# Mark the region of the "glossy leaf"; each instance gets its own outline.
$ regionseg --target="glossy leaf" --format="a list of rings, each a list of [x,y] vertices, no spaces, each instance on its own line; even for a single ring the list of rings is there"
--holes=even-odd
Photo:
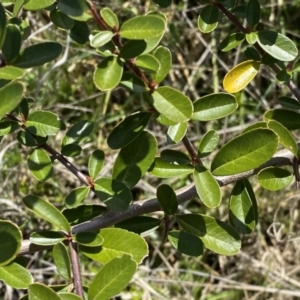
[[[71,229],[69,224],[67,220],[63,215],[58,209],[48,202],[36,196],[32,195],[29,195],[23,198],[23,202],[28,209],[29,209],[38,216],[43,219],[63,230],[69,233]]]
[[[22,144],[29,147],[33,147],[44,144],[47,140],[49,138],[45,137],[33,136],[33,135],[26,131],[26,132],[23,131],[19,131],[17,137],[18,141]]]
[[[226,52],[231,50],[235,48],[243,42],[245,38],[245,35],[242,33],[232,33],[225,37],[225,39],[220,43],[219,48],[221,51]]]
[[[36,179],[40,181],[46,181],[52,177],[53,175],[53,167],[52,162],[48,154],[45,150],[37,148],[32,150],[30,154],[28,156],[27,161],[28,167],[32,174],[35,178]]]
[[[191,158],[187,155],[184,153],[180,151],[168,149],[161,151],[161,157],[163,160],[168,162],[171,163],[180,165],[181,164],[190,164],[191,162]]]
[[[79,44],[84,44],[89,41],[89,28],[86,22],[76,21],[75,19],[74,24],[69,33],[71,38],[76,42]]]
[[[22,69],[12,66],[7,65],[7,66],[0,68],[0,79],[11,80],[18,79],[24,76],[24,72]]]
[[[103,237],[95,232],[79,232],[81,233],[77,233],[74,237],[74,240],[79,244],[84,245],[90,247],[94,247],[99,246],[103,244]]]
[[[112,177],[123,182],[130,188],[137,184],[137,183],[142,177],[146,172],[153,162],[154,160],[157,149],[157,144],[156,140],[153,135],[146,131],[144,131],[129,144],[121,149],[116,159],[113,168],[112,173]]]
[[[208,33],[214,30],[217,26],[218,25],[219,11],[216,5],[206,5],[201,12],[198,18],[198,27],[200,31],[204,33]]]
[[[29,300],[42,300],[40,299],[47,300],[61,300],[60,298],[55,291],[48,287],[43,284],[39,283],[34,283],[30,285],[29,284],[28,290]]]
[[[9,221],[4,220],[0,220],[0,238],[1,242],[0,253],[0,266],[2,266],[6,265],[13,260],[14,260],[20,250],[22,238],[22,234],[18,226],[13,223]]]
[[[62,141],[62,145],[64,146],[70,144],[78,144],[91,134],[94,128],[94,123],[86,120],[81,120],[74,124],[66,133]]]
[[[251,32],[246,34],[246,39],[248,43],[248,44],[253,45],[257,42],[258,36],[256,32]]]
[[[258,173],[257,178],[262,187],[268,190],[275,191],[283,189],[289,185],[293,180],[294,176],[288,171],[284,169],[276,167],[269,167],[262,170]]]
[[[91,155],[89,159],[88,166],[89,176],[93,179],[95,179],[99,174],[103,166],[104,162],[105,155],[103,151],[99,149],[96,149]]]
[[[15,121],[0,121],[0,136],[3,136],[9,134],[13,132],[19,128],[20,128],[20,125]]]
[[[194,180],[197,193],[200,198],[200,199],[204,204],[205,205],[210,208],[214,208],[220,205],[222,198],[220,187],[218,183],[214,177],[212,175],[209,170],[208,170],[203,166],[198,165],[195,169],[193,175]]]
[[[67,15],[63,12],[57,9],[55,9],[50,12],[50,18],[54,25],[60,28],[68,30],[73,28],[74,24],[74,20],[72,19]]]
[[[178,206],[178,202],[177,197],[172,187],[166,184],[161,184],[157,189],[156,193],[157,199],[165,214],[169,215],[173,215],[176,213]]]
[[[263,30],[258,32],[258,43],[263,50],[275,58],[281,61],[291,61],[295,59],[298,54],[298,51],[296,46],[290,39],[283,35],[277,32],[267,30]]]
[[[160,65],[160,67],[153,76],[153,80],[157,83],[159,83],[163,81],[168,74],[171,68],[172,64],[172,58],[170,50],[168,48],[161,46],[155,50],[153,54],[154,56],[158,61]]]
[[[168,235],[168,239],[169,241],[176,250],[184,254],[192,256],[198,256],[203,254],[203,244],[202,240],[198,237],[192,234],[186,232],[174,230],[175,231],[170,231]]]
[[[178,143],[182,140],[185,135],[187,131],[187,123],[185,122],[181,123],[177,123],[179,124],[169,126],[167,133],[167,137],[168,143]]]
[[[149,54],[145,54],[137,57],[136,61],[136,65],[144,71],[144,72],[149,73],[153,73],[157,72],[160,68],[160,64],[158,60],[153,55]]]
[[[0,49],[2,49],[2,46],[5,38],[6,32],[6,16],[4,8],[2,4],[0,2]]]
[[[145,84],[140,78],[133,74],[126,72],[123,73],[123,74],[119,85],[130,91],[134,92],[135,93],[143,93],[147,91],[146,85]]]
[[[224,255],[235,255],[240,250],[241,244],[240,238],[238,234],[233,227],[228,224],[224,222],[209,216],[197,214],[186,214],[184,215],[177,215],[176,219],[182,228],[187,232],[195,235],[200,237],[203,242],[205,247],[219,254]]]
[[[192,120],[205,121],[209,121],[217,119],[222,118],[234,112],[238,106],[236,98],[232,95],[224,93],[215,94],[207,95],[197,100],[193,104],[194,108],[194,112],[192,116]]]
[[[168,178],[176,176],[185,175],[187,175],[193,172],[193,168],[194,169],[192,165],[179,165],[170,163],[166,161],[165,161],[159,157],[157,157],[152,165],[149,170],[149,173],[153,175],[154,176],[162,178]]]
[[[264,121],[269,122],[270,120],[274,120],[280,123],[289,130],[291,130],[300,129],[300,114],[294,111],[282,109],[274,109],[276,110],[271,110],[267,111],[264,115]]]
[[[55,231],[41,231],[39,232],[33,232],[30,236],[30,241],[35,244],[38,245],[42,245],[46,246],[50,245],[54,245],[65,240],[67,238],[66,237],[63,233]]]
[[[85,186],[83,187],[79,187],[74,189],[69,193],[65,199],[65,206],[68,208],[72,208],[78,206],[87,196],[90,190],[90,188]]]
[[[285,108],[291,109],[295,109],[300,110],[300,104],[296,99],[288,97],[280,97],[279,99],[278,97],[278,102]]]
[[[69,254],[67,250],[65,245],[62,243],[57,243],[53,248],[53,253],[52,251],[54,263],[56,267],[59,274],[64,278],[68,280],[72,279],[71,278],[71,266]]]
[[[130,255],[137,264],[141,263],[148,253],[148,246],[145,240],[137,234],[128,231],[123,229],[117,228],[104,228],[106,229],[101,229],[100,233],[104,240],[103,244],[98,247],[90,247],[80,246],[80,248],[86,256],[103,264],[106,264],[113,259],[120,256],[125,254]]]
[[[4,41],[2,47],[2,53],[7,63],[13,63],[18,56],[21,48],[21,35],[20,28],[15,25],[11,24],[6,27],[6,32]]]
[[[97,88],[103,91],[107,91],[112,89],[118,85],[121,79],[123,71],[123,64],[121,60],[115,56],[108,56],[101,62],[95,70],[94,75],[94,82]]]
[[[63,122],[59,119],[57,115],[49,111],[36,110],[31,113],[28,117],[26,121],[26,126],[29,131],[33,134],[43,137],[54,135],[56,135],[59,131],[60,130],[64,130],[65,126]]]
[[[219,140],[219,136],[217,132],[213,129],[209,131],[205,133],[205,134],[200,141],[200,143],[198,149],[198,154],[197,154],[199,158],[202,158],[207,156],[215,149],[217,145]]]
[[[36,44],[25,48],[18,58],[13,64],[15,66],[22,68],[30,68],[42,65],[55,59],[60,55],[62,51],[62,47],[59,43],[53,42],[44,42],[42,43]]]
[[[156,110],[172,121],[179,123],[188,121],[192,116],[193,108],[192,104],[189,98],[187,98],[182,92],[167,86],[163,86],[165,87],[160,87],[154,91],[152,95],[153,99],[153,105]]]
[[[116,211],[123,211],[127,209],[129,205],[132,200],[132,196],[130,191],[128,187],[122,182],[118,180],[109,178],[100,178],[95,181],[94,190],[96,194],[101,200],[103,202],[110,208]]]
[[[119,32],[121,37],[132,40],[143,40],[145,37],[150,38],[154,38],[160,36],[164,32],[165,28],[165,22],[160,18],[154,15],[148,15],[144,16],[137,16],[130,19],[124,22],[121,27]]]
[[[110,8],[106,7],[100,10],[100,14],[104,20],[106,24],[112,28],[116,28],[116,30],[119,26],[119,24],[118,19],[116,15]]]
[[[247,22],[251,29],[256,26],[259,22],[260,18],[260,4],[258,0],[249,0],[247,4],[246,11],[246,18]]]
[[[243,180],[239,180],[241,181],[237,181],[231,193],[229,204],[229,214],[230,222],[239,232],[243,234],[247,234],[251,233],[254,229],[256,224],[256,204],[253,203],[253,199],[250,195],[247,188],[244,184]]]
[[[27,289],[29,285],[33,282],[33,278],[30,272],[25,268],[19,264],[15,263],[11,263],[11,264],[4,266],[0,267],[0,280],[4,281],[6,284],[16,289]]]
[[[37,11],[35,10],[40,10],[47,7],[51,5],[56,1],[54,0],[30,0],[24,5],[24,9],[28,10]]]
[[[120,56],[125,59],[129,59],[137,57],[142,54],[144,53],[144,52],[147,48],[147,42],[144,40],[130,40],[126,42],[120,51]]]
[[[79,145],[75,144],[67,144],[69,145],[62,146],[61,150],[61,154],[64,156],[73,157],[80,155],[82,151],[82,149]]]
[[[89,300],[96,300],[109,299],[111,298],[123,290],[132,278],[135,273],[137,268],[137,264],[127,255],[123,255],[122,257],[117,257],[112,260],[101,268],[91,283],[89,288],[88,295]]]
[[[100,47],[104,45],[109,42],[112,38],[114,34],[110,31],[101,31],[96,34],[90,39],[90,43],[91,47],[96,48]]]
[[[283,145],[284,147],[290,151],[297,157],[298,157],[299,153],[298,146],[294,138],[288,129],[286,128],[280,123],[274,120],[272,120],[267,123],[268,127],[269,128],[275,132],[278,135],[279,139],[279,143]]]
[[[256,129],[245,133],[233,139],[223,146],[216,155],[213,160],[211,166],[212,173],[217,176],[230,175],[248,171],[257,167],[269,160],[273,156],[277,149],[278,143],[278,137],[274,132],[268,129]]]
[[[17,106],[20,102],[23,96],[24,88],[22,84],[18,82],[14,82],[9,84],[8,84],[1,88],[0,89],[0,118],[4,116],[5,114],[10,112],[17,107]]]
[[[223,86],[225,90],[229,93],[236,93],[242,90],[243,89],[251,82],[258,72],[260,67],[260,63],[256,61],[250,60],[241,63],[236,66],[229,71],[228,72],[225,76],[223,82]]]
[[[139,216],[128,219],[127,219],[116,224],[115,223],[115,228],[119,228],[127,230],[138,234],[144,236],[158,228],[161,223],[161,219],[154,218],[147,216]]]
[[[140,135],[148,124],[152,114],[148,112],[139,112],[127,117],[114,128],[108,137],[107,142],[111,149],[118,149],[124,147],[130,143]]]

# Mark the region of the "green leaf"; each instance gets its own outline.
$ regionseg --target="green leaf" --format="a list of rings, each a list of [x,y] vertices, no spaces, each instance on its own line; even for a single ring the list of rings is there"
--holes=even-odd
[[[293,180],[294,176],[288,171],[284,169],[276,167],[269,167],[262,170],[258,173],[257,178],[262,187],[268,190],[275,191],[283,189],[289,185]]]
[[[6,32],[6,17],[5,10],[2,4],[0,2],[0,49],[2,49],[2,46],[5,38]]]
[[[226,92],[231,93],[236,93],[240,91],[246,87],[253,79],[255,77],[259,70],[260,66],[261,63],[256,61],[250,60],[241,63],[237,65],[228,72],[225,76],[223,82],[223,86]]]
[[[18,226],[13,223],[9,221],[4,220],[0,220],[0,238],[1,242],[0,253],[0,266],[2,266],[6,265],[13,260],[14,260],[20,250],[22,238],[22,234]]]
[[[112,29],[114,28],[118,29],[119,25],[118,18],[116,15],[110,8],[106,7],[100,10],[100,14],[104,20],[106,24],[112,28]]]
[[[29,115],[26,121],[26,126],[29,132],[30,131],[32,134],[37,135],[43,137],[54,135],[56,135],[59,131],[60,130],[64,130],[65,126],[63,122],[59,119],[57,115],[53,113],[48,111],[37,110],[29,114]]]
[[[53,175],[53,167],[52,162],[48,154],[45,150],[37,148],[32,150],[30,154],[28,156],[27,161],[28,167],[35,179],[39,181],[46,181],[52,177]]]
[[[14,109],[15,109],[22,99],[24,90],[24,88],[22,84],[18,82],[14,82],[9,84],[8,84],[1,88],[0,89],[0,118],[4,116],[5,114],[10,112]]]
[[[267,30],[263,30],[258,32],[258,43],[265,52],[266,52],[275,58],[281,61],[290,61],[294,60],[297,56],[298,55],[298,51],[296,46],[290,39],[283,35],[277,32]]]
[[[35,11],[36,10],[40,10],[49,6],[56,2],[54,1],[56,0],[31,0],[24,5],[24,9],[29,10]]]
[[[285,71],[287,70],[283,70],[279,71],[276,75],[276,80],[281,84],[285,84],[291,80],[292,78],[292,73],[290,72]]]
[[[35,244],[38,245],[42,245],[46,246],[50,245],[54,245],[65,240],[66,240],[66,237],[63,233],[55,231],[42,231],[40,232],[33,232],[30,236],[30,241]]]
[[[57,268],[58,273],[64,278],[68,280],[72,279],[71,278],[71,266],[69,254],[64,244],[60,242],[53,247],[53,251],[52,251],[54,263]]]
[[[23,198],[23,202],[28,209],[29,209],[38,216],[43,219],[63,230],[67,232],[71,231],[70,225],[67,220],[63,215],[58,209],[48,202],[36,196],[32,195],[29,195]]]
[[[147,42],[144,40],[128,40],[121,49],[120,52],[120,56],[125,59],[129,59],[134,58],[144,53],[144,52],[147,48]]]
[[[21,131],[19,131],[17,137],[18,141],[22,144],[29,147],[33,147],[44,144],[47,140],[49,138],[45,137],[33,136],[33,135],[26,131],[27,132]]]
[[[86,22],[77,21],[75,20],[72,28],[70,31],[70,36],[73,40],[79,44],[84,44],[89,41],[89,28]]]
[[[254,205],[253,200],[248,191],[247,187],[242,180],[237,181],[231,193],[229,204],[229,216],[230,222],[239,232],[243,234],[247,234],[251,233],[254,229],[256,224],[256,212],[255,214],[256,206],[256,202]]]
[[[89,288],[88,295],[89,300],[102,300],[111,298],[123,290],[132,278],[135,273],[137,268],[137,264],[127,255],[123,255],[122,257],[117,257],[102,267],[95,277],[91,283]]]
[[[20,128],[20,125],[15,121],[7,121],[3,120],[5,121],[0,121],[0,136],[3,136],[11,133]]]
[[[65,199],[65,206],[68,208],[72,208],[78,206],[87,196],[90,190],[90,188],[85,186],[84,187],[80,187],[76,188],[69,193]]]
[[[169,126],[167,133],[167,139],[168,143],[178,143],[182,140],[185,135],[187,131],[187,123],[185,122],[183,123],[177,123],[179,124]]]
[[[127,72],[123,72],[123,74],[120,82],[119,85],[124,88],[135,93],[143,93],[147,91],[146,85],[145,84],[140,78],[133,74]]]
[[[118,180],[109,178],[100,178],[95,181],[94,190],[96,194],[101,200],[103,202],[110,208],[116,211],[123,211],[127,209],[129,205],[132,200],[132,195],[128,187],[122,182]]]
[[[271,110],[267,111],[264,115],[264,120],[265,122],[269,122],[270,120],[274,120],[280,123],[289,130],[291,130],[300,129],[300,114],[294,111],[282,109],[274,109],[276,110]]]
[[[106,208],[101,205],[81,205],[75,208],[63,210],[63,214],[71,225],[74,225],[90,220],[95,217],[100,215],[107,210],[106,209]]]
[[[233,139],[223,146],[216,155],[212,162],[211,167],[212,173],[217,176],[230,175],[248,171],[257,167],[269,160],[273,156],[277,149],[278,143],[278,137],[274,132],[268,129],[256,129],[245,133]]]
[[[168,239],[169,241],[176,250],[184,254],[192,256],[198,256],[203,254],[203,244],[202,240],[198,237],[192,234],[186,232],[174,230],[175,231],[170,231],[168,235]]]
[[[66,133],[62,141],[62,145],[64,146],[70,144],[78,144],[91,134],[94,128],[94,123],[86,120],[81,120],[74,124]]]
[[[138,216],[120,222],[116,224],[115,223],[115,228],[119,228],[136,233],[143,236],[157,229],[161,223],[161,220],[159,219],[146,216]]]
[[[5,59],[8,64],[13,63],[18,56],[21,48],[21,34],[20,29],[17,25],[9,24],[6,28],[6,33],[4,41],[2,47],[2,52]]]
[[[18,58],[13,64],[15,66],[22,68],[30,68],[42,65],[55,59],[60,55],[62,51],[62,47],[59,43],[53,42],[44,42],[42,43],[36,44],[25,48]]]
[[[83,0],[71,0],[73,1],[65,0],[60,0],[58,3],[58,8],[64,13],[72,17],[78,17],[82,16],[87,9],[87,6],[85,1]]]
[[[251,29],[256,26],[259,22],[260,18],[260,4],[258,0],[249,0],[247,4],[246,11],[246,18],[247,22]]]
[[[237,100],[233,95],[224,93],[215,94],[207,95],[197,100],[193,104],[194,108],[194,112],[192,118],[193,120],[204,121],[209,121],[217,119],[222,118],[234,112],[238,106]]]
[[[63,12],[57,9],[55,9],[50,12],[50,18],[54,25],[60,28],[67,30],[72,29],[74,25],[74,20],[72,19],[67,15]]]
[[[0,68],[0,79],[11,80],[17,79],[23,77],[24,73],[24,71],[23,70],[16,67],[7,65],[7,66]]]
[[[61,300],[82,300],[82,298],[72,293],[64,292],[59,292],[58,294]]]
[[[99,149],[96,149],[91,155],[89,159],[88,165],[88,169],[89,175],[92,179],[95,179],[99,174],[103,166],[104,162],[105,155],[103,151]]]
[[[249,48],[248,46],[244,52],[245,57],[249,60],[254,60],[258,61],[261,60],[261,56],[258,51],[254,48],[249,46]]]
[[[153,75],[153,80],[157,83],[159,83],[163,81],[168,74],[171,68],[172,64],[172,58],[170,50],[168,48],[161,46],[155,50],[153,54],[154,56],[158,61],[160,65],[160,67],[158,71]]]
[[[245,38],[245,34],[241,33],[232,33],[230,34],[224,38],[224,39],[219,45],[219,49],[224,52],[230,51],[231,50],[235,48],[243,42]]]
[[[177,123],[181,123],[187,121],[192,117],[193,109],[192,103],[189,98],[185,96],[182,92],[167,86],[163,86],[165,87],[160,87],[154,91],[152,95],[153,101],[153,105],[157,111],[164,115],[168,119]]]
[[[144,131],[129,144],[121,149],[116,159],[113,168],[112,173],[112,177],[123,182],[130,188],[137,184],[137,183],[142,177],[146,172],[153,162],[154,160],[157,149],[157,144],[156,140],[153,135],[146,131]]]
[[[217,181],[216,180],[208,170],[203,166],[198,165],[195,169],[193,175],[194,180],[198,196],[200,197],[200,199],[207,207],[212,208],[218,207],[220,205],[222,198],[220,187]]]
[[[94,247],[99,246],[103,244],[103,239],[101,235],[96,233],[97,232],[79,232],[81,233],[77,233],[74,237],[74,240],[79,244],[84,245],[90,247]]]
[[[95,84],[97,88],[103,91],[107,91],[112,89],[118,85],[121,79],[123,71],[123,64],[121,60],[115,56],[108,56],[101,62],[95,70],[93,79]]]
[[[143,40],[145,37],[150,38],[154,38],[160,36],[164,32],[165,28],[165,22],[160,17],[153,15],[148,15],[144,16],[137,16],[130,19],[124,22],[120,29],[120,36],[127,39],[134,40]]]
[[[82,149],[79,145],[75,144],[69,144],[65,146],[62,146],[61,150],[61,154],[64,156],[73,157],[80,155],[82,151]]]
[[[208,33],[212,31],[217,27],[218,23],[219,15],[219,11],[216,5],[206,5],[201,12],[198,18],[198,27],[200,31],[204,33]]]
[[[268,127],[266,122],[260,121],[262,122],[257,122],[251,125],[244,129],[242,133],[244,133],[250,131],[254,129],[263,128],[267,129]]]
[[[91,40],[90,38],[90,43],[91,47],[96,48],[100,47],[106,44],[111,40],[114,35],[111,31],[101,31],[92,36]]]
[[[192,165],[179,165],[170,163],[164,160],[159,157],[158,157],[156,158],[155,158],[154,162],[148,171],[150,171],[148,172],[154,176],[156,176],[162,178],[168,178],[176,176],[185,175],[192,173],[194,169]]]
[[[136,65],[144,71],[144,72],[149,73],[153,73],[157,72],[160,68],[160,64],[157,58],[154,56],[150,54],[145,54],[137,57],[136,61]]]
[[[127,117],[114,128],[108,137],[107,141],[108,145],[111,149],[119,149],[127,145],[137,138],[143,131],[148,124],[152,115],[151,113],[147,112],[138,112]]]
[[[171,5],[172,4],[172,0],[153,0],[153,2],[154,2],[162,8],[165,8]]]
[[[253,45],[257,42],[258,36],[256,32],[251,32],[246,34],[246,39],[248,43],[248,44]]]
[[[29,285],[33,282],[33,278],[30,272],[19,264],[15,263],[11,263],[11,264],[1,267],[0,268],[0,280],[2,280],[8,285],[16,289],[27,289]]]
[[[283,145],[284,147],[290,151],[297,157],[298,157],[299,153],[298,146],[294,138],[288,129],[286,128],[280,123],[274,120],[272,120],[267,123],[269,129],[273,130],[278,136],[279,138],[279,143]]]
[[[47,300],[61,300],[59,296],[57,295],[55,291],[48,287],[40,283],[34,283],[30,285],[29,284],[28,290],[29,300],[42,300],[40,299]]]
[[[212,217],[204,215],[193,214],[177,215],[176,219],[182,228],[189,233],[193,234],[200,237],[203,242],[205,247],[219,254],[224,255],[233,255],[237,254],[240,249],[241,245],[240,237],[233,227],[226,223]]]
[[[205,133],[205,134],[200,141],[199,147],[198,148],[198,152],[197,156],[200,158],[202,158],[208,156],[216,147],[218,143],[219,139],[219,134],[213,129],[209,131]]]
[[[86,256],[103,264],[106,264],[110,261],[116,257],[119,257],[126,254],[131,256],[134,261],[139,265],[146,256],[147,256],[148,252],[148,246],[145,240],[137,234],[128,231],[123,229],[117,228],[104,228],[106,229],[101,229],[100,233],[104,240],[103,244],[98,247],[90,247],[80,246],[80,248]]]
[[[156,193],[157,199],[165,214],[169,215],[173,215],[176,213],[178,206],[177,196],[171,186],[170,186],[166,184],[161,184],[157,189]]]
[[[299,101],[296,100],[296,99],[288,97],[281,97],[277,99],[279,100],[278,101],[284,108],[300,110],[300,105]]]
[[[190,164],[191,162],[191,160],[189,156],[184,153],[180,151],[168,149],[161,151],[161,158],[165,161],[175,164]]]

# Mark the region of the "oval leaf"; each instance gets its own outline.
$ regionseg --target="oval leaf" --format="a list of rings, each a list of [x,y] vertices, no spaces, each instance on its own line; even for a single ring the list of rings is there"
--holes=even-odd
[[[157,189],[156,193],[157,199],[165,214],[169,215],[173,215],[176,213],[178,206],[177,196],[176,195],[174,191],[170,186],[166,184],[161,184]]]
[[[53,247],[53,251],[52,251],[54,262],[57,268],[58,273],[64,278],[68,280],[72,279],[71,278],[71,266],[69,254],[67,250],[65,245],[62,243],[58,243]]]
[[[96,149],[92,154],[89,159],[88,166],[89,176],[93,179],[95,179],[97,177],[101,170],[104,163],[104,161],[105,155],[103,151],[99,149]]]
[[[205,134],[201,140],[198,148],[198,152],[197,156],[200,158],[206,157],[208,155],[214,150],[218,143],[219,139],[219,134],[213,129],[209,131],[205,133]]]
[[[74,239],[78,244],[85,245],[90,247],[94,247],[99,246],[103,244],[103,239],[101,235],[96,233],[97,232],[79,232],[81,233],[77,233],[74,237]]]
[[[246,11],[246,18],[247,22],[251,29],[258,24],[258,23],[260,19],[260,4],[258,0],[249,0],[247,4]]]
[[[19,128],[20,128],[20,126],[17,122],[13,121],[0,121],[0,136],[3,136],[9,134],[13,132]]]
[[[235,48],[244,41],[245,37],[245,34],[241,33],[231,33],[233,34],[229,34],[220,44],[219,47],[221,51],[226,52],[231,50]]]
[[[25,72],[21,69],[13,66],[8,66],[10,65],[3,67],[0,68],[0,79],[11,80],[17,79],[23,77],[24,73]]]
[[[300,105],[299,101],[296,100],[296,99],[288,97],[281,97],[277,99],[279,100],[278,101],[282,107],[283,106],[284,108],[300,110]]]
[[[193,104],[194,108],[194,112],[192,118],[194,120],[205,121],[209,121],[217,119],[222,118],[234,112],[238,106],[236,98],[232,95],[224,93],[220,93],[216,94],[213,94],[205,96],[197,100]]]
[[[140,68],[146,73],[153,73],[157,72],[160,68],[160,64],[158,60],[152,55],[148,54],[144,54],[137,57],[136,61],[136,65]]]
[[[42,9],[47,7],[51,5],[57,1],[54,0],[30,0],[25,2],[29,2],[24,5],[24,9],[28,10],[32,10],[33,11]]]
[[[160,67],[158,71],[153,75],[153,80],[157,83],[159,83],[163,81],[168,74],[171,68],[172,64],[172,58],[170,50],[168,48],[161,46],[154,51],[154,56],[158,61],[160,65]]]
[[[54,231],[45,231],[41,232],[35,232],[30,235],[30,241],[35,244],[38,245],[42,245],[46,246],[50,245],[54,245],[66,239],[66,237],[63,233]]]
[[[269,167],[262,170],[258,173],[257,178],[262,187],[268,190],[275,191],[280,190],[288,186],[292,181],[294,176],[288,171],[284,169],[276,167]]]
[[[257,167],[269,160],[273,156],[277,149],[278,143],[278,137],[274,132],[268,129],[256,129],[245,133],[231,140],[221,148],[213,160],[211,166],[212,173],[217,176],[230,175],[248,171]]]
[[[219,9],[214,5],[206,5],[201,12],[198,18],[198,27],[200,31],[204,33],[208,33],[212,31],[217,27],[218,23],[219,13]]]
[[[181,141],[185,135],[187,131],[187,123],[185,122],[181,123],[179,123],[175,125],[171,125],[168,129],[167,134],[167,139],[168,143],[175,143],[175,144]]]
[[[23,202],[28,209],[29,209],[38,216],[43,219],[63,230],[69,233],[71,229],[69,224],[67,220],[63,215],[58,209],[48,202],[36,196],[32,195],[29,195],[23,198]]]
[[[190,164],[191,162],[191,160],[189,156],[184,153],[180,151],[168,149],[161,151],[161,157],[163,160],[173,164]]]
[[[74,24],[74,20],[69,17],[69,16],[62,12],[57,9],[55,9],[50,12],[50,18],[54,25],[60,28],[68,30],[73,28]]]
[[[274,109],[276,110],[271,110],[267,111],[264,115],[264,121],[269,122],[270,120],[274,120],[280,123],[289,130],[291,130],[300,129],[300,114],[294,111],[282,109]]]
[[[239,64],[230,70],[225,76],[223,82],[223,86],[225,90],[229,93],[236,93],[240,91],[246,87],[252,80],[255,77],[259,70],[260,64],[259,62],[253,60],[249,60]]]
[[[112,38],[114,34],[110,31],[101,31],[96,34],[90,39],[90,43],[91,47],[96,48],[100,47],[104,45],[109,42]]]
[[[106,23],[106,24],[112,28],[118,29],[119,25],[118,19],[116,15],[110,8],[106,7],[100,10],[100,14]]]
[[[78,206],[87,196],[90,190],[90,188],[88,187],[78,187],[71,191],[65,199],[65,204],[67,208],[72,208]]]
[[[28,291],[29,299],[32,300],[41,300],[39,299],[48,300],[61,300],[59,296],[57,295],[55,291],[54,291],[50,288],[40,283],[35,283],[30,285],[29,286]]]

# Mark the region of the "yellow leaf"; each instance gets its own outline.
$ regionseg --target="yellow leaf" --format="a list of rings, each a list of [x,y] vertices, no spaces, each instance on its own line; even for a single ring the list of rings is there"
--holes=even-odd
[[[249,60],[239,64],[230,70],[225,76],[223,82],[223,86],[225,90],[229,93],[236,93],[238,92],[247,86],[256,75],[258,73],[260,65],[260,62],[258,62],[253,60]]]

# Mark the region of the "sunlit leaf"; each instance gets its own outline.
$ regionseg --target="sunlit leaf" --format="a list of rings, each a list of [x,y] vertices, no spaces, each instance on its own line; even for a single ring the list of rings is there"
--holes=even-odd
[[[175,125],[171,125],[168,129],[167,133],[167,137],[168,143],[177,143],[181,141],[185,135],[187,130],[187,123],[185,122],[181,123],[179,123]]]
[[[212,31],[216,28],[218,24],[219,14],[219,9],[214,5],[206,5],[201,12],[198,18],[198,27],[200,31],[204,33],[208,33]]]
[[[66,237],[63,233],[55,231],[41,231],[39,232],[33,232],[30,236],[30,241],[35,244],[38,245],[42,245],[46,246],[50,245],[54,245],[65,240],[67,238]]]
[[[209,131],[205,133],[205,134],[200,141],[200,143],[198,149],[198,157],[201,158],[205,157],[211,153],[215,148],[217,145],[219,140],[219,136],[217,132],[213,129]]]
[[[61,300],[59,296],[57,295],[55,291],[48,287],[43,284],[39,283],[34,283],[30,285],[29,286],[28,288],[29,300],[42,300],[40,299],[47,300]]]
[[[104,161],[105,155],[103,151],[99,149],[96,149],[91,155],[89,159],[88,165],[89,175],[92,179],[95,179],[99,174],[101,170],[104,163]]]
[[[87,196],[90,190],[90,188],[85,186],[83,187],[79,187],[74,189],[69,193],[65,199],[65,204],[67,208],[70,208],[78,206]]]
[[[53,252],[52,252],[55,265],[57,268],[58,273],[64,278],[68,280],[72,279],[71,278],[71,266],[69,254],[67,250],[65,245],[62,243],[57,243],[53,248]]]

